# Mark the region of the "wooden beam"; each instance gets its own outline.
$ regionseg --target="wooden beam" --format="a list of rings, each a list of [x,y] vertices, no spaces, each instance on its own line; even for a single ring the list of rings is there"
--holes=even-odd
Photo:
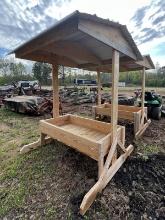
[[[145,96],[145,67],[143,67],[142,72],[142,96],[141,100],[142,98],[141,103],[143,112],[144,112],[144,108]]]
[[[55,118],[59,116],[59,98],[58,83],[58,66],[57,64],[53,64],[52,67],[52,78],[53,94],[53,118]]]
[[[150,118],[141,128],[137,133],[136,131],[135,138],[136,140],[142,135],[150,124],[151,122]]]
[[[155,68],[153,63],[149,55],[145,55],[147,56],[143,56],[143,60],[141,61],[136,61],[135,63],[142,67],[145,67],[147,69],[154,69]]]
[[[43,49],[56,54],[61,55],[65,55],[67,57],[71,57],[74,61],[74,59],[82,61],[81,62],[81,63],[85,61],[86,62],[91,62],[97,64],[101,64],[101,62],[99,58],[94,54],[91,52],[85,47],[79,43],[70,41],[61,41],[54,44],[49,45],[43,48]]]
[[[98,92],[98,105],[101,105],[101,83],[100,72],[101,71],[97,70],[97,78]]]
[[[58,54],[58,63],[61,65],[65,66],[74,67],[74,68],[78,66],[78,64],[72,59],[65,56],[59,56]]]
[[[43,138],[41,141],[41,138],[38,140],[34,142],[23,146],[20,150],[20,154],[23,154],[28,152],[32,150],[34,150],[43,145],[51,143],[53,140],[52,138],[48,137],[44,137],[44,141]],[[42,137],[42,134],[41,135]]]
[[[113,50],[112,53],[112,93],[111,110],[111,123],[112,141],[113,143],[117,134],[117,130],[118,116],[118,89],[119,73],[119,52],[115,50]]]
[[[88,62],[89,63],[80,64],[76,67],[86,69],[88,70],[95,71],[98,69],[103,72],[111,72],[112,68],[112,59],[105,59],[107,60],[102,60],[101,64],[95,64]],[[134,60],[128,57],[124,57],[126,56],[120,58],[120,72],[131,71],[135,70],[139,70],[140,68],[140,71],[142,67],[140,65],[136,64]],[[130,67],[127,65],[131,65]],[[133,64],[133,68],[132,66]]]
[[[17,55],[16,53],[16,58],[21,58],[34,61],[42,62],[46,62],[51,64],[57,62],[57,58],[56,54],[48,53],[47,53],[44,51],[38,50],[40,51],[36,51],[32,54],[27,54],[22,56],[18,53]]]
[[[27,59],[40,62],[46,62],[52,64],[56,63],[57,61],[58,63],[58,64],[71,67],[76,67],[79,65],[76,62],[69,58],[64,56],[60,56],[51,52],[46,51],[42,50],[38,50],[38,51],[33,52],[35,53],[25,55],[22,57],[18,55],[15,57],[20,58]]]

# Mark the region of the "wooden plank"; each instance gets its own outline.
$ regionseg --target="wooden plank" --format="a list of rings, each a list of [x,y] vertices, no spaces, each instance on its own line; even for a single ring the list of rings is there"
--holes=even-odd
[[[142,74],[142,95],[141,100],[142,114],[142,118],[141,121],[143,125],[144,123],[144,115],[145,111],[144,107],[145,103],[144,105],[145,101],[145,67],[143,67]]]
[[[134,120],[134,113],[130,111],[126,111],[118,110],[118,118],[122,119],[126,119],[132,121]],[[95,109],[96,111],[96,115],[98,115],[111,116],[111,113],[110,108],[105,108],[97,107]]]
[[[137,140],[145,131],[151,122],[150,118],[140,129],[135,135],[135,139]]]
[[[59,116],[59,98],[58,83],[58,66],[57,64],[53,64],[52,67],[53,71],[52,72],[52,78],[53,94],[53,117],[55,118]]]
[[[65,54],[62,56],[58,55],[54,53],[51,53],[47,51],[42,50],[38,50],[36,51],[31,54],[27,54],[23,56],[19,57],[20,56],[16,55],[17,58],[29,59],[30,60],[42,62],[46,62],[52,64],[59,62],[58,63],[58,64],[71,67],[76,67],[78,65],[75,61],[70,58],[65,56]]]
[[[98,105],[101,105],[101,83],[100,72],[101,71],[97,70],[97,79],[98,93],[98,97],[97,95],[98,99]]]
[[[135,112],[134,114],[133,112],[134,116],[134,135],[138,132],[140,124],[140,121],[139,114]]]
[[[96,143],[100,143],[102,148],[102,151],[104,156],[108,153],[112,143],[111,137],[111,133],[110,133],[103,138]]]
[[[57,62],[57,58],[56,54],[54,54],[48,53],[42,50],[38,50],[38,51],[33,52],[33,54],[29,54],[21,55],[20,57],[20,55],[16,53],[16,58],[21,58],[30,60],[35,61],[42,62],[46,62],[50,64]]]
[[[120,30],[117,30],[119,29],[108,25],[104,25],[99,23],[84,19],[81,19],[79,20],[78,29],[81,31],[91,36],[105,44],[115,49],[132,58],[136,60],[136,55],[133,51],[127,40],[124,38]]]
[[[117,134],[117,130],[118,116],[118,89],[119,73],[119,52],[115,50],[113,50],[112,53],[112,97],[111,114],[111,119],[112,117],[111,124],[112,141],[113,143],[115,139]]]
[[[109,123],[102,122],[91,119],[84,118],[79,116],[74,115],[70,115],[70,119],[71,123],[79,125],[85,126],[92,129],[100,131],[106,134],[110,133],[111,129],[111,124]]]
[[[101,175],[103,171],[104,165],[104,151],[103,146],[101,143],[99,149],[99,153],[98,168],[98,180]]]
[[[46,121],[46,122],[59,126],[69,123],[70,115],[63,115],[61,116],[60,116],[56,118],[52,118],[44,120],[40,120],[40,123],[42,121]]]
[[[72,59],[72,58],[77,60],[81,60],[81,64],[83,60],[83,62],[88,62],[96,64],[101,64],[101,62],[99,58],[88,49],[84,46],[77,42],[67,41],[61,41],[50,45],[45,48],[44,49],[44,50],[55,53],[56,54],[64,56],[65,55],[67,57]]]
[[[154,65],[149,55],[145,55],[147,56],[143,56],[143,60],[141,61],[136,61],[135,63],[141,66],[142,67],[144,67],[148,69],[155,69]]]
[[[82,68],[87,69],[92,71],[96,71],[98,69],[102,72],[111,72],[112,68],[112,59],[110,58],[111,59],[102,60],[102,64],[100,65],[93,64],[88,62],[89,63],[86,63],[78,65],[78,68]],[[129,67],[128,68],[127,64],[131,64],[131,66],[135,63],[134,60],[133,60],[129,57],[123,56],[125,57],[120,57],[120,72],[131,70],[133,69]],[[139,70],[140,69],[141,71],[141,66],[136,65],[136,66],[135,70]]]
[[[102,188],[106,188],[105,187],[112,178],[122,165],[130,154],[131,154],[134,148],[133,145],[130,145],[126,148],[126,152],[119,157],[112,166],[111,166],[106,174],[106,178],[105,176],[106,179],[103,184],[102,187]]]
[[[133,106],[122,105],[118,105],[118,109],[120,110],[124,110],[133,112],[137,112],[143,108],[139,107]],[[104,107],[107,108],[111,108],[111,104],[107,103],[105,103]]]
[[[42,145],[46,144],[45,143],[46,134],[41,133],[40,136],[40,144]]]
[[[110,133],[107,135],[99,141],[97,142],[101,144],[103,151],[103,155],[105,156],[109,151],[111,147],[112,143],[111,133]],[[118,136],[117,136],[119,141],[124,145],[125,145],[125,127],[118,125],[118,129],[117,130]]]
[[[52,142],[54,140],[52,138],[48,137],[46,137],[44,141],[40,139],[34,142],[23,146],[20,150],[20,154],[26,153],[32,150],[34,150],[44,144],[48,144]]]
[[[96,142],[97,141],[98,141],[104,137],[105,137],[106,134],[99,131],[88,128],[87,127],[74,124],[73,124],[67,123],[69,124],[65,124],[59,127],[61,127],[61,128],[74,134],[78,136],[84,137],[85,138]]]
[[[86,213],[86,212],[90,207],[96,198],[96,197],[98,193],[101,189],[101,183],[102,182],[98,181],[96,183],[88,192],[84,197],[82,202],[80,206],[80,214],[83,215]]]

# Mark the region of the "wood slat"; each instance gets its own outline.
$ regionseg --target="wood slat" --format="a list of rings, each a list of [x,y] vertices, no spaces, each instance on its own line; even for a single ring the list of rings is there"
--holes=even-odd
[[[70,117],[71,123],[83,126],[85,126],[92,129],[100,131],[106,134],[110,133],[111,129],[111,125],[110,123],[100,122],[95,120],[84,118],[79,116],[71,115]]]

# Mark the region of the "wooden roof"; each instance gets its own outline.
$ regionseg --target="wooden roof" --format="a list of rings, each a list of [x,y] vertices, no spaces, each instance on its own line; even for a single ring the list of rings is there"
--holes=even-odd
[[[43,32],[36,37],[11,52],[15,54],[17,58],[19,58],[37,61],[52,63],[57,63],[61,65],[78,68],[81,68],[90,70],[111,71],[112,55],[112,50],[115,49],[120,52],[120,71],[129,70],[129,65],[135,63],[138,59],[141,63],[137,66],[144,66],[143,58],[141,54],[127,29],[128,28],[124,25],[104,19],[100,18],[95,15],[91,15],[76,11],[58,22],[51,28]]]
[[[125,59],[125,60],[121,58],[120,61],[120,72],[133,71],[143,70],[142,69],[144,66],[146,70],[151,69],[155,69],[155,67],[151,59],[150,55],[144,55],[142,60],[138,61],[136,61]],[[111,61],[108,63],[105,62],[104,65],[103,65],[99,67],[102,72],[111,72],[112,68],[112,61]],[[85,68],[85,69],[93,71],[95,71],[96,67],[97,66],[92,66],[90,65],[89,67]]]

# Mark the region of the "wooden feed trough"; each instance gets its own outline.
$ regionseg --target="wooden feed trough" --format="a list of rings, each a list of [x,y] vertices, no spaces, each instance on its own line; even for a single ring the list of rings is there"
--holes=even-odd
[[[147,116],[147,107],[144,107],[145,97],[145,69],[153,69],[155,68],[153,63],[149,55],[145,55],[144,57],[143,55],[143,61],[137,61],[132,64],[133,63],[127,63],[127,70],[132,71],[142,70],[142,103],[141,107],[132,106],[124,105],[118,105],[118,118],[121,119],[125,119],[130,121],[134,123],[134,135],[136,139],[140,137],[147,128],[151,122],[151,121]],[[97,71],[98,95],[98,104],[97,106],[93,106],[93,116],[95,120],[98,116],[112,116],[112,112],[111,111],[112,107],[111,104],[105,103],[106,104],[101,104],[101,86],[100,73],[101,72]],[[125,69],[121,69],[122,72]]]
[[[135,138],[138,138],[144,132],[151,122],[151,120],[149,119],[147,119],[147,107],[144,107],[144,112],[145,116],[144,120],[142,116],[143,114],[143,108],[141,107],[132,106],[124,105],[118,105],[118,118],[127,120],[134,123],[134,134]],[[107,103],[96,106],[93,106],[92,108],[93,116],[96,120],[98,116],[111,116],[111,104]]]
[[[117,23],[102,19],[94,15],[90,15],[77,11],[63,19],[57,23],[51,28],[13,51],[16,57],[36,61],[41,61],[51,63],[53,67],[52,79],[53,89],[53,118],[40,121],[40,130],[41,136],[39,140],[33,143],[24,146],[21,150],[22,154],[40,146],[49,143],[52,139],[56,139],[81,152],[87,155],[98,162],[98,180],[85,196],[80,207],[80,213],[84,214],[96,198],[97,193],[102,191],[124,162],[133,150],[132,144],[125,148],[125,128],[117,125],[118,117],[118,89],[117,85],[119,77],[119,69],[124,70],[129,65],[133,65],[137,60],[141,60],[143,66],[143,59],[126,27]],[[112,72],[112,96],[111,115],[112,117],[111,124],[71,115],[59,116],[58,72],[58,65],[62,65],[72,67],[98,71],[99,73],[104,70]]]

